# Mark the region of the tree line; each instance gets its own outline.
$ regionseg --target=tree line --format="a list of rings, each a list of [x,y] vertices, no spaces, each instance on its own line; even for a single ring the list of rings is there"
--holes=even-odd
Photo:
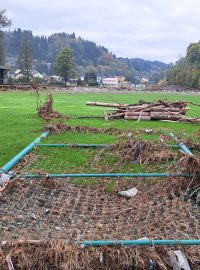
[[[76,70],[80,77],[86,73],[93,72],[101,76],[124,76],[129,80],[136,83],[138,76],[151,76],[163,71],[167,69],[169,65],[156,61],[147,61],[138,58],[134,59],[130,59],[118,58],[103,46],[97,46],[94,42],[82,39],[81,37],[76,37],[75,33],[70,34],[64,33],[56,33],[48,37],[42,36],[34,36],[31,31],[27,31],[19,29],[9,32],[4,32],[4,40],[5,52],[7,57],[17,57],[22,46],[22,42],[26,36],[30,43],[32,50],[32,56],[34,60],[34,67],[40,72],[50,75],[54,74],[54,66],[58,53],[65,47],[71,47],[76,65]]]
[[[200,88],[200,42],[196,42],[198,43],[192,43],[188,46],[186,54],[186,57],[182,58],[175,63],[177,64],[174,65],[168,70],[167,75],[167,81],[170,85],[171,84],[181,85],[194,88]]]
[[[7,18],[6,14],[6,10],[4,9],[2,10],[0,10],[0,65],[4,65],[5,64],[5,60],[4,45],[4,37],[3,28],[4,28],[11,25],[11,21]]]

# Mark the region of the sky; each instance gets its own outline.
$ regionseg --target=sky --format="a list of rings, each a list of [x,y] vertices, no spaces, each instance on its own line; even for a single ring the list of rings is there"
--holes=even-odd
[[[149,60],[158,60],[167,63],[174,62],[185,55],[187,47],[190,43],[198,42],[200,38],[199,34],[200,30],[200,18],[199,14],[200,8],[200,0],[101,0],[97,1],[93,0],[7,0],[1,0],[1,9],[6,9],[8,18],[12,20],[11,30],[18,28],[26,30],[31,30],[36,35],[49,35],[60,32],[73,33],[85,39],[93,41],[108,48],[112,53],[119,57],[124,57],[133,58],[137,57]]]

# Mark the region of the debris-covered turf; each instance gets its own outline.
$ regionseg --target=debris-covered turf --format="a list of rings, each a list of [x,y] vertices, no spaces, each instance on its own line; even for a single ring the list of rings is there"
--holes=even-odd
[[[173,269],[170,265],[170,254],[174,248],[154,247],[116,247],[82,248],[78,247],[73,244],[67,244],[62,241],[44,242],[46,241],[24,241],[24,243],[20,242],[16,244],[11,244],[5,243],[0,251],[1,269],[6,270],[8,269],[8,263],[14,265],[15,269],[38,270],[36,269],[49,270],[49,269],[64,270],[84,269],[91,270],[130,270],[134,269],[138,270],[151,269],[162,270]],[[192,269],[199,270],[198,257],[198,249],[188,247],[181,250],[185,252],[187,258],[190,253],[190,258],[189,262]]]
[[[123,134],[126,132],[130,132],[130,130],[126,130],[126,131],[115,128],[98,128],[86,126],[71,126],[66,124],[62,122],[63,123],[52,123],[46,126],[45,129],[45,130],[49,130],[52,134],[58,134],[63,133],[69,131],[77,133],[81,132],[86,133],[105,133],[111,135],[118,135]]]
[[[101,133],[120,136],[118,141],[110,146],[93,153],[93,163],[89,162],[96,173],[100,168],[109,171],[117,167],[120,171],[125,164],[146,165],[150,168],[154,162],[169,164],[166,168],[167,172],[188,172],[195,175],[191,178],[171,177],[163,178],[105,179],[87,179],[82,180],[78,179],[51,179],[47,177],[41,180],[32,179],[26,180],[19,177],[13,179],[0,191],[0,269],[54,269],[58,270],[69,269],[140,269],[173,269],[170,265],[170,250],[179,249],[183,251],[190,264],[191,269],[199,269],[200,251],[199,246],[175,247],[115,247],[87,248],[76,245],[77,241],[87,240],[118,239],[199,239],[200,223],[200,197],[199,175],[200,161],[199,156],[189,156],[177,150],[166,149],[166,143],[171,140],[165,134],[153,142],[142,140],[136,136],[141,130],[134,133],[130,130],[122,130],[111,128],[95,128],[84,126],[70,126],[61,121],[61,123],[46,124],[46,129],[55,135],[68,131],[77,133],[81,132],[88,133]],[[37,150],[28,155],[15,167],[14,171],[19,174],[29,171],[38,159]],[[43,109],[47,111],[43,118],[46,122],[56,117],[53,110],[51,97]],[[120,192],[134,187],[138,192],[131,198],[120,196]],[[190,138],[188,145],[193,146],[198,153],[197,143]],[[109,161],[114,157],[115,167]],[[57,170],[60,164],[54,164]],[[51,157],[53,163],[54,151]],[[169,163],[171,159],[176,162]]]
[[[146,237],[150,239],[199,239],[200,214],[195,196],[190,198],[188,190],[188,179],[181,178],[175,179],[169,178],[160,182],[156,179],[148,180],[137,179],[133,181],[125,180],[116,180],[114,192],[110,193],[106,192],[106,180],[102,180],[98,185],[85,187],[74,184],[68,180],[53,180],[48,179],[40,180],[14,180],[1,192],[0,203],[0,218],[1,241],[12,241],[32,239],[43,240],[52,240],[59,239],[66,240],[67,244],[82,240],[107,239],[136,239]],[[145,269],[143,263],[147,264],[149,259],[154,258],[161,267],[157,269],[167,269],[167,257],[158,255],[166,250],[165,248],[158,249],[152,248],[124,249],[122,250],[114,248],[103,252],[104,264],[100,263],[96,256],[83,262],[88,266],[82,269],[106,269],[107,262],[114,260],[111,269],[132,269],[130,267],[137,265],[139,269]],[[31,251],[29,246],[15,245],[9,248],[2,248],[2,257],[10,252],[15,261],[22,264],[25,268],[18,267],[17,269],[34,269],[38,263],[34,259],[37,255],[37,249]],[[55,269],[71,269],[61,267],[61,264],[71,265],[72,269],[78,269],[82,261],[76,262],[76,256],[70,255],[70,249],[62,259],[55,249],[46,249],[47,258],[54,256],[47,262],[41,262],[46,266],[37,269],[48,269],[47,265],[52,261],[58,264]],[[199,247],[185,247],[184,252],[193,264],[199,259]],[[135,197],[129,199],[119,196],[117,191],[127,189],[134,186],[138,188],[138,192]],[[84,254],[100,252],[95,249],[88,251],[76,249],[76,255],[84,258]],[[190,192],[196,185],[196,179],[190,185]],[[133,257],[135,253],[139,255],[136,261]],[[122,267],[122,258],[124,258],[124,266]],[[116,256],[122,252],[122,257]],[[55,256],[59,257],[58,262]],[[60,250],[59,254],[64,254]]]

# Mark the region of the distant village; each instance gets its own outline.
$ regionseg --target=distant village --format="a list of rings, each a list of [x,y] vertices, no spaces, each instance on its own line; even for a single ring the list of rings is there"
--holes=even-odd
[[[114,87],[127,88],[136,87],[140,88],[145,86],[150,83],[148,79],[149,78],[138,78],[138,84],[134,84],[134,85],[129,81],[125,80],[125,77],[122,76],[104,77],[98,75],[97,74],[96,79],[97,86]],[[22,71],[19,69],[10,69],[6,67],[0,66],[0,84],[12,84],[19,83],[20,81],[23,77]],[[30,69],[30,74],[33,81],[37,83],[54,84],[62,85],[63,81],[61,77],[56,75],[54,75],[50,76],[44,73],[42,73],[42,74],[35,69],[31,70]],[[85,76],[81,76],[80,78],[76,77],[71,79],[67,81],[67,86],[73,86],[84,85],[85,83]]]

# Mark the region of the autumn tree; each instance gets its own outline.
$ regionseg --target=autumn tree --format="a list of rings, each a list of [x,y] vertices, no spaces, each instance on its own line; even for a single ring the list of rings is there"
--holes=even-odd
[[[171,84],[175,84],[196,88],[200,88],[200,42],[196,43],[192,43],[188,46],[187,51],[186,57],[181,59],[167,71],[167,82]]]
[[[74,77],[75,75],[75,64],[71,48],[70,47],[66,47],[62,49],[57,56],[56,60],[55,69],[56,74],[63,78],[65,86],[66,86],[68,80]]]

